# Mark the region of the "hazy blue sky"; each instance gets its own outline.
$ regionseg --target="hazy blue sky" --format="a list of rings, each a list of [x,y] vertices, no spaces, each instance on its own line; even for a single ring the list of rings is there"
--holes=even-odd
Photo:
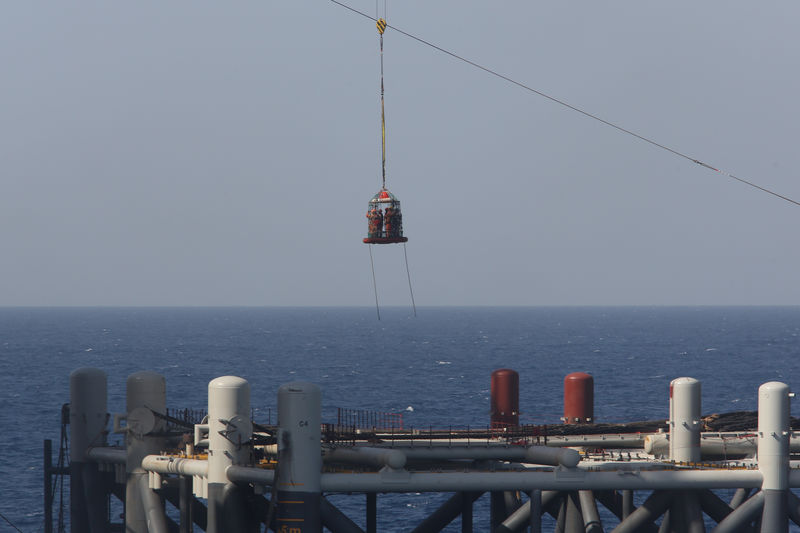
[[[4,2],[0,26],[0,117],[0,305],[372,305],[368,248],[364,243],[366,202],[380,187],[379,72],[378,37],[373,23],[329,2],[183,0],[122,2]],[[799,304],[799,207],[761,193],[617,132],[388,30],[385,39],[388,186],[402,201],[409,258],[417,305],[740,304]],[[500,2],[393,0],[388,3],[389,23],[671,147],[796,198],[800,198],[800,88],[799,3],[726,1],[653,3],[640,1]],[[409,301],[401,246],[374,247],[381,303],[405,305]],[[351,6],[375,14],[375,0],[349,0]]]

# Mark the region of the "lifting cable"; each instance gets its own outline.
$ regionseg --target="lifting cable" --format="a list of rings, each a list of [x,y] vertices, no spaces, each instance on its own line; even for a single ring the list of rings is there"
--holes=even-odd
[[[669,147],[588,112],[522,83],[445,49],[421,38],[390,25],[386,25],[399,33],[472,66],[526,90],[583,115],[668,152],[739,182],[796,205],[800,207],[800,202],[728,172],[714,167],[698,159],[692,157],[678,150]],[[362,12],[336,0],[329,0],[332,2],[362,16],[372,20],[377,20],[367,14]]]
[[[22,530],[21,530],[6,517],[1,513],[0,512],[0,517],[19,533],[23,533]]]
[[[373,283],[375,298],[377,317],[380,322],[380,313],[378,299],[376,280],[375,273],[373,258],[372,249],[372,244],[368,245],[369,250],[371,267],[372,271]]]
[[[404,242],[403,245],[404,255],[408,281],[412,305],[414,317],[417,316],[416,312],[416,308],[414,298],[413,291],[411,283],[409,266],[408,265],[408,261],[406,249],[406,245]],[[377,292],[376,295],[377,298]]]

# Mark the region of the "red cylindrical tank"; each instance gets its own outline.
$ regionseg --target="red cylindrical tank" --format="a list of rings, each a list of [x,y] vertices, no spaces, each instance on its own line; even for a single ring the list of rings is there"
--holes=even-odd
[[[519,425],[519,375],[516,371],[509,369],[498,369],[493,372],[491,376],[491,428],[497,428],[514,427]]]
[[[593,410],[593,377],[587,373],[581,372],[575,372],[566,376],[564,380],[564,415],[563,420],[566,424],[577,423],[590,423],[594,421]]]

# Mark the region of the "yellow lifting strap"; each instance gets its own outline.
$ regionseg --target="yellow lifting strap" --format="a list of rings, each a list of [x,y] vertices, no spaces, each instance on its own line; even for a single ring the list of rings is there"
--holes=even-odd
[[[381,89],[380,93],[381,99],[381,114],[382,158],[382,187],[385,188],[386,176],[386,144],[385,123],[384,100],[384,83],[383,60],[383,34],[387,24],[384,18],[380,18],[375,22],[380,35],[380,53],[381,75]]]

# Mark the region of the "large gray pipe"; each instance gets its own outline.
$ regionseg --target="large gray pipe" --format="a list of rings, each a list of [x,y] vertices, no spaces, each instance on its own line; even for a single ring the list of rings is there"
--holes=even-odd
[[[684,490],[710,488],[758,487],[761,482],[760,472],[751,470],[715,470],[643,471],[624,476],[618,472],[602,472],[578,471],[556,472],[539,471],[410,473],[404,471],[394,474],[389,472],[344,474],[340,473],[327,473],[322,475],[321,486],[325,492],[430,492],[530,490],[536,489],[549,490],[605,490],[609,489],[626,490],[648,490],[667,489]]]
[[[564,448],[554,448],[543,446],[532,446],[528,447],[518,446],[474,446],[470,447],[458,445],[451,446],[409,447],[395,446],[393,450],[402,451],[409,460],[457,460],[461,459],[478,460],[497,460],[514,461],[542,465],[574,467],[580,462],[580,453],[574,449]]]
[[[585,533],[603,533],[602,523],[601,523],[593,492],[591,491],[582,490],[578,492],[581,512],[583,517]]]
[[[576,491],[571,491],[565,494],[565,498],[566,510],[564,526],[566,533],[584,533],[584,523]]]
[[[654,491],[644,502],[615,528],[611,533],[633,533],[638,531],[645,525],[650,523],[664,513],[667,509],[672,501],[673,496],[671,492],[663,491]]]
[[[764,505],[764,493],[759,491],[739,506],[732,512],[713,529],[711,533],[735,533],[740,531],[746,525],[752,522],[759,514],[762,510]]]
[[[465,501],[471,503],[478,499],[484,493],[480,492],[469,493],[459,492],[452,496],[435,511],[421,522],[418,526],[413,529],[410,533],[427,533],[440,531],[456,518],[463,510]]]
[[[703,511],[718,524],[734,510],[710,490],[702,490],[698,492],[699,496],[699,500]]]
[[[124,465],[127,460],[127,455],[126,451],[121,449],[108,447],[100,447],[98,448],[89,448],[87,451],[87,458],[92,461],[99,463],[120,464]]]
[[[788,513],[789,517],[795,524],[800,525],[800,499],[793,492],[788,492],[788,496],[789,500],[788,505]]]
[[[162,499],[149,487],[147,474],[139,474],[135,477],[138,487],[139,498],[138,502],[142,509],[142,514],[145,516],[143,533],[168,533]],[[126,533],[133,531],[126,526]]]
[[[330,450],[324,457],[325,461],[351,463],[368,465],[380,467],[387,466],[393,469],[400,469],[404,467],[406,463],[406,454],[399,450],[393,449],[366,447],[339,447]]]
[[[746,501],[752,492],[752,488],[737,488],[729,504],[729,507],[734,510],[739,507],[742,503]]]
[[[504,520],[502,524],[495,529],[495,533],[503,533],[523,531],[529,524],[531,516],[531,501],[529,500],[521,505],[520,507]],[[542,491],[540,495],[539,510],[539,519],[541,516],[541,509],[553,502],[560,493],[557,491]]]
[[[320,509],[321,519],[324,526],[333,533],[366,533],[361,528],[324,497],[320,499]]]

